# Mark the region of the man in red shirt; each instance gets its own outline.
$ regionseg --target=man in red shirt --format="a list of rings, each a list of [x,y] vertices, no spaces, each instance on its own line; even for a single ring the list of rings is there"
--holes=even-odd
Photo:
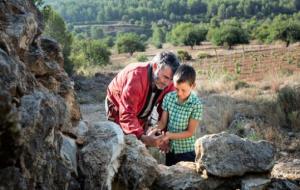
[[[176,56],[176,55],[168,51],[159,52],[149,63],[137,63],[128,65],[121,71],[117,75],[110,83],[107,89],[106,106],[108,119],[113,121],[119,124],[125,134],[133,134],[142,141],[146,146],[159,146],[162,139],[162,135],[157,135],[153,132],[147,135],[146,134],[148,118],[152,111],[154,106],[157,105],[157,110],[160,116],[162,112],[161,106],[162,100],[166,93],[174,90],[172,79],[175,72],[179,65],[179,61]]]

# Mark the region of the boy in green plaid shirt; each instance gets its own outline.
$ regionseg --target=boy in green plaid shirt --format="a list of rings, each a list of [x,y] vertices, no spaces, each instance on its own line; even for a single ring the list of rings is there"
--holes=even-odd
[[[173,80],[176,91],[168,93],[163,100],[163,112],[160,120],[158,123],[158,129],[162,130],[167,126],[167,132],[163,134],[165,135],[164,141],[167,142],[169,139],[169,145],[168,150],[166,156],[166,165],[168,166],[173,165],[180,161],[195,161],[195,149],[194,151],[195,138],[194,134],[199,123],[202,117],[202,103],[200,99],[191,91],[196,87],[195,83],[196,73],[192,66],[186,65],[184,64],[179,67],[174,75]],[[159,147],[163,150],[166,150],[166,147]]]

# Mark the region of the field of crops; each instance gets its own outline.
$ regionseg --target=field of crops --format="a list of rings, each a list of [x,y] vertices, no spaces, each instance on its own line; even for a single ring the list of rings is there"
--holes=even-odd
[[[236,53],[217,55],[211,57],[207,57],[196,60],[192,65],[197,69],[201,76],[201,78],[208,78],[218,74],[226,73],[230,75],[234,76],[239,79],[247,81],[258,81],[266,77],[266,75],[279,74],[289,75],[300,72],[300,45],[296,45],[291,47],[267,48],[249,51],[244,51]]]

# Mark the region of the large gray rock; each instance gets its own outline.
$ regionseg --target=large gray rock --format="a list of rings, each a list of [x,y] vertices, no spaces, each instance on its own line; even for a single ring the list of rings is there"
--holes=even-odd
[[[111,189],[112,181],[116,172],[117,172],[120,164],[120,157],[125,146],[123,133],[120,127],[116,124],[112,122],[108,121],[106,122],[99,122],[92,124],[88,132],[85,133],[84,138],[84,142],[83,146],[79,152],[79,166],[82,180],[84,180],[82,185],[83,189],[89,190],[90,189]]]
[[[145,145],[134,136],[132,135],[126,135],[125,139],[126,145],[124,152],[124,157],[123,155],[121,166],[118,172],[118,177],[115,183],[116,186],[123,189],[133,190],[144,189],[148,189],[152,185],[154,181],[158,176],[159,173],[157,161],[152,157],[146,148]]]
[[[160,174],[151,188],[154,190],[158,189],[179,190],[216,190],[220,190],[237,189],[239,186],[239,179],[227,179],[210,176],[202,175],[196,172],[196,167],[195,163],[189,162],[180,162],[174,166],[168,167],[160,164]]]
[[[241,176],[248,172],[267,172],[271,169],[274,164],[275,149],[269,142],[265,141],[253,142],[246,139],[243,139],[235,135],[224,132],[219,134],[207,135],[198,139],[195,144],[196,154],[197,171],[202,172],[200,171],[206,170],[210,174],[221,177]]]

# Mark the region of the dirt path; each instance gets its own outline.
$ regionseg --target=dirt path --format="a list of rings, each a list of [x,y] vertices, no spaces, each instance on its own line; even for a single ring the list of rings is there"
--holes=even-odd
[[[98,73],[93,77],[74,76],[73,79],[75,83],[75,89],[77,96],[78,101],[80,105],[80,108],[83,120],[89,121],[90,122],[101,121],[105,121],[106,119],[104,100],[106,96],[106,89],[108,85],[112,79],[116,74],[117,73],[109,72],[105,72],[103,73]]]

